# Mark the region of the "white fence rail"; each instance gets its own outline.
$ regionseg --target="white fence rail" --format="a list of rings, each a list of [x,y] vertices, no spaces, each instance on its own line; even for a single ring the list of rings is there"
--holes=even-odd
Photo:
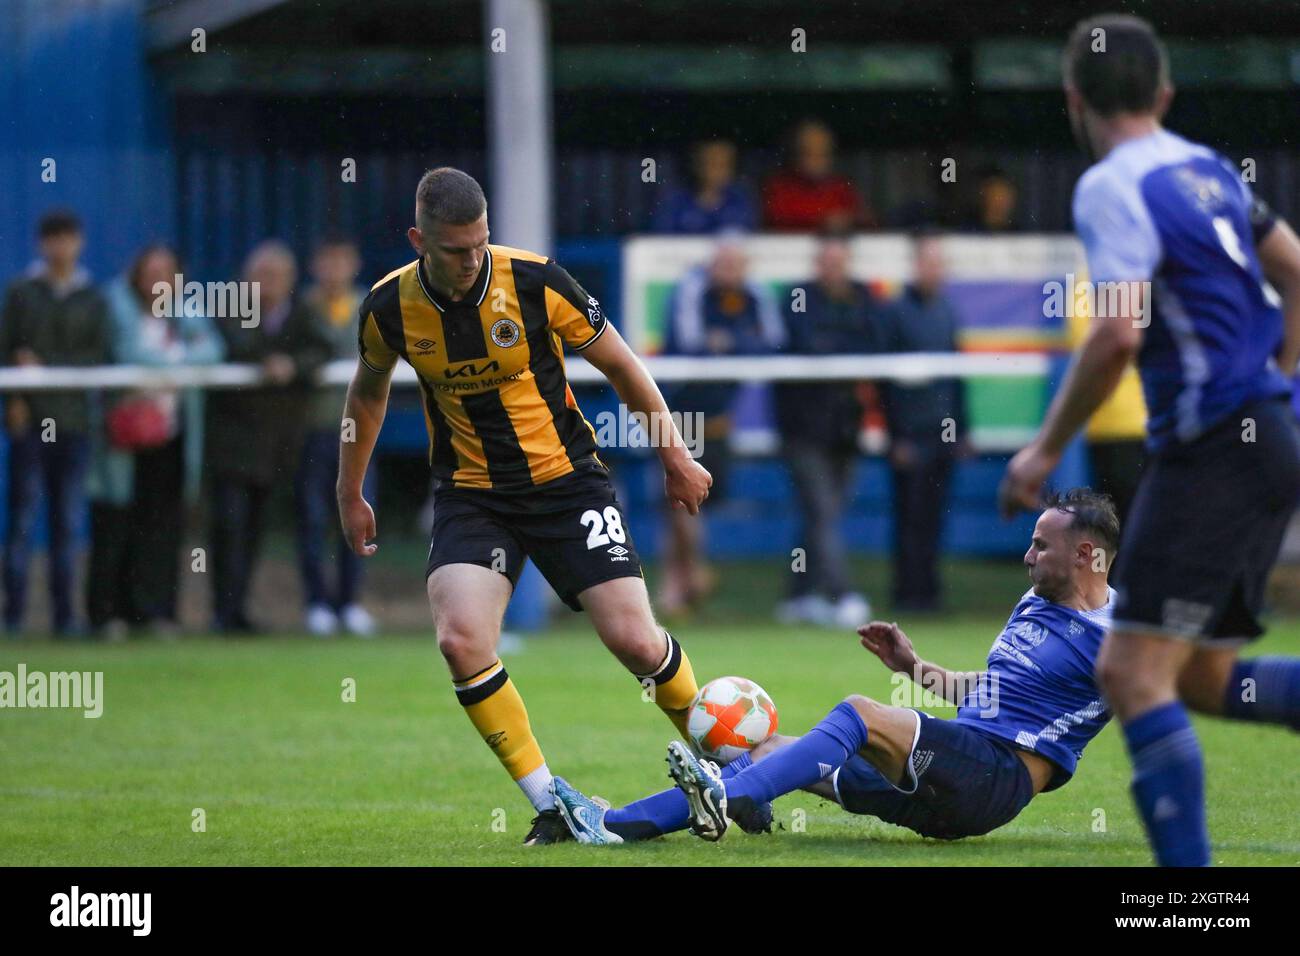
[[[885,355],[718,357],[652,356],[644,360],[654,378],[661,383],[724,381],[752,382],[889,380],[912,384],[948,377],[1026,377],[1046,375],[1050,366],[1050,358],[1040,353],[904,353]],[[260,367],[250,364],[226,364],[205,366],[142,366],[122,365],[81,367],[53,366],[0,368],[0,393],[187,386],[210,388],[235,388],[260,384],[263,378]],[[583,359],[575,357],[566,362],[569,381],[575,384],[601,384],[604,380],[600,372]],[[353,373],[356,363],[345,360],[329,363],[320,375],[321,384],[347,384]],[[416,376],[410,367],[401,363],[393,375],[395,385],[416,385]]]

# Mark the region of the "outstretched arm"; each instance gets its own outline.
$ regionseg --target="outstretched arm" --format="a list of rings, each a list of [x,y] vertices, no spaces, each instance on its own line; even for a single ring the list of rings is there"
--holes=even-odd
[[[1285,326],[1284,342],[1277,358],[1281,371],[1289,377],[1295,374],[1297,363],[1300,359],[1300,240],[1285,221],[1278,220],[1257,245],[1257,251],[1265,276],[1282,297]]]
[[[915,682],[928,689],[936,691],[952,704],[960,704],[970,690],[975,689],[983,671],[953,671],[918,657],[911,641],[896,623],[873,621],[857,629],[862,646],[873,653],[893,672],[906,674]]]
[[[650,430],[650,437],[664,467],[666,493],[674,508],[684,508],[692,515],[697,514],[712,483],[712,477],[689,453],[658,387],[644,365],[611,324],[605,328],[604,333],[580,354],[604,375],[628,410],[643,417]]]
[[[360,360],[348,390],[344,413],[344,429],[340,445],[340,461],[336,492],[341,522],[345,538],[355,554],[370,556],[377,550],[377,544],[366,543],[376,537],[376,525],[373,510],[362,494],[362,485],[386,412],[392,370],[380,373]]]
[[[1028,446],[1011,459],[999,491],[999,506],[1005,518],[1020,510],[1037,508],[1043,483],[1058,463],[1069,441],[1113,391],[1142,345],[1146,289],[1140,282],[1128,283],[1128,294],[1120,299],[1130,303],[1128,314],[1094,318],[1087,338],[1068,369],[1063,382],[1052,401],[1038,434]]]

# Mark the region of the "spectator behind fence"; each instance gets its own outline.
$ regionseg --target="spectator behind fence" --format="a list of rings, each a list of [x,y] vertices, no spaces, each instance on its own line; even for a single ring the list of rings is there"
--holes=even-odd
[[[748,257],[738,236],[721,239],[709,264],[688,272],[673,294],[664,352],[668,354],[710,356],[766,354],[783,347],[784,325],[772,294],[763,286],[747,277]],[[734,381],[683,385],[669,391],[669,406],[682,414],[702,417],[702,431],[691,432],[702,437],[703,454],[698,460],[713,476],[708,505],[715,506],[725,498],[730,467],[731,408],[739,386]],[[701,523],[683,510],[675,509],[669,512],[669,539],[665,554],[664,584],[656,605],[667,615],[680,614],[706,598],[714,587],[715,575],[702,560]]]
[[[9,442],[8,526],[4,550],[5,628],[12,633],[21,631],[24,621],[30,551],[40,497],[44,493],[49,537],[48,566],[54,635],[71,636],[79,627],[74,608],[75,574],[74,536],[85,509],[85,475],[89,457],[93,394],[81,389],[8,395],[4,418]],[[0,363],[10,366],[94,366],[108,359],[105,298],[92,286],[89,273],[79,265],[84,238],[80,222],[74,213],[60,210],[45,214],[38,226],[39,261],[9,287],[0,316]]]
[[[955,460],[968,454],[964,382],[958,379],[941,379],[922,384],[886,383],[882,395],[891,439],[889,457],[893,480],[894,505],[893,610],[931,611],[940,609],[939,545],[948,503],[949,486]],[[915,241],[915,278],[890,307],[885,341],[890,352],[957,352],[958,314],[942,291],[945,275],[942,243],[936,234],[920,234]]]
[[[858,438],[864,414],[858,382],[781,383],[774,391],[776,418],[783,451],[794,484],[803,524],[798,544],[804,549],[805,565],[792,569],[788,597],[777,609],[778,618],[786,623],[807,623],[851,629],[870,620],[870,605],[853,587],[840,524],[859,455]],[[793,290],[786,309],[788,352],[807,355],[864,354],[883,350],[881,311],[868,288],[849,277],[850,246],[844,238],[824,238],[816,253],[816,279]]]
[[[692,185],[688,188],[679,188],[671,193],[656,213],[653,227],[656,232],[683,234],[713,234],[728,229],[754,230],[758,224],[755,203],[749,189],[736,179],[737,156],[735,144],[723,138],[698,142],[691,151]]]
[[[224,317],[218,323],[230,362],[259,364],[266,384],[212,392],[207,402],[206,467],[212,495],[211,565],[215,628],[230,635],[255,633],[259,628],[246,615],[246,600],[260,550],[267,501],[276,486],[290,487],[297,471],[314,376],[331,355],[331,344],[303,301],[295,297],[296,261],[286,245],[272,239],[254,247],[245,264],[242,280],[260,291],[258,315],[247,326],[240,316]]]
[[[336,485],[339,462],[340,429],[347,387],[318,387],[311,397],[306,437],[295,481],[297,547],[306,607],[304,624],[310,633],[320,636],[331,634],[341,625],[349,633],[367,637],[374,632],[374,620],[358,600],[362,562],[343,537],[337,513]],[[319,244],[312,258],[311,271],[314,284],[304,297],[318,327],[332,345],[331,359],[354,359],[357,351],[358,310],[367,290],[356,285],[361,263],[356,245],[350,240],[336,236]],[[335,544],[337,577],[332,587],[328,581],[323,559],[330,540]],[[367,500],[374,501],[375,467],[368,469],[363,490]]]
[[[977,175],[977,186],[973,206],[964,223],[964,231],[987,234],[994,234],[1015,232],[1023,229],[1017,213],[1018,191],[1016,184],[1008,173],[996,165],[989,165],[982,168]]]
[[[826,125],[816,120],[806,120],[793,131],[786,167],[769,178],[763,186],[763,219],[768,229],[790,231],[842,230],[875,227],[875,217],[852,182],[834,171],[835,153],[834,135]]]
[[[1092,476],[1091,487],[1112,497],[1122,528],[1134,498],[1145,460],[1146,420],[1146,407],[1140,379],[1135,365],[1130,364],[1115,389],[1090,417],[1085,427],[1085,440]],[[1071,348],[1076,350],[1081,347],[1090,326],[1090,319],[1085,309],[1074,309],[1068,321],[1068,331]]]
[[[88,486],[91,499],[91,552],[87,577],[87,613],[91,629],[108,638],[121,636],[127,627],[141,627],[159,635],[173,633],[177,625],[178,567],[186,503],[196,501],[200,483],[203,445],[203,391],[196,388],[149,388],[104,395],[103,427],[95,430]],[[173,287],[181,270],[175,252],[163,244],[143,248],[125,274],[112,281],[107,290],[111,361],[128,365],[165,366],[220,363],[224,354],[223,341],[201,307],[180,297],[182,310],[176,315]]]

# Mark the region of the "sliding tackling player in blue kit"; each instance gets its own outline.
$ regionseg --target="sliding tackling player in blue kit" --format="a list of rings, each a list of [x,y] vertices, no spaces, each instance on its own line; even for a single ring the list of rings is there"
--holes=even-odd
[[[898,625],[875,621],[859,630],[863,645],[892,670],[928,687],[939,686],[945,698],[960,705],[955,719],[945,720],[857,695],[845,699],[803,738],[775,737],[722,768],[696,757],[680,741],[669,744],[668,761],[676,787],[612,811],[556,776],[554,784],[557,806],[580,843],[607,844],[651,838],[689,827],[703,839],[718,840],[733,820],[749,832],[768,829],[773,798],[802,788],[836,802],[851,813],[872,815],[930,837],[951,839],[984,834],[1011,821],[1037,793],[1062,787],[1072,777],[1084,749],[1110,718],[1094,679],[1095,660],[1109,619],[1113,594],[1106,581],[1119,538],[1119,522],[1109,497],[1078,488],[1053,499],[1038,519],[1024,560],[1032,582],[989,652],[985,672],[960,673],[920,659]]]

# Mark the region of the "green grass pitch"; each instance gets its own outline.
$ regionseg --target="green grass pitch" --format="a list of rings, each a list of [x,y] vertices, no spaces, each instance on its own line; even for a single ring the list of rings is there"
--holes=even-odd
[[[367,642],[286,638],[254,642],[203,640],[115,645],[0,644],[0,670],[103,670],[105,704],[101,719],[85,719],[79,711],[0,710],[0,864],[119,865],[513,865],[517,864],[666,865],[1142,865],[1149,859],[1131,804],[1122,742],[1113,724],[1090,747],[1072,784],[1038,798],[1012,824],[986,837],[952,843],[934,842],[798,793],[774,805],[782,830],[756,838],[736,832],[714,846],[683,833],[633,847],[520,847],[532,812],[460,712],[431,638],[410,636]],[[552,768],[580,786],[621,804],[668,785],[662,754],[672,728],[578,618],[507,659]],[[760,625],[726,626],[703,623],[676,629],[701,680],[731,672],[757,679],[774,696],[785,733],[803,731],[849,692],[890,698],[889,674],[849,636]],[[1279,729],[1197,720],[1208,764],[1209,810],[1216,864],[1300,864],[1300,737]],[[978,667],[1003,618],[983,614],[904,624],[924,655],[957,667]],[[1251,652],[1300,654],[1300,619],[1275,620],[1272,634]],[[205,812],[205,833],[192,829],[194,809]],[[356,702],[342,700],[347,678],[355,680]]]

